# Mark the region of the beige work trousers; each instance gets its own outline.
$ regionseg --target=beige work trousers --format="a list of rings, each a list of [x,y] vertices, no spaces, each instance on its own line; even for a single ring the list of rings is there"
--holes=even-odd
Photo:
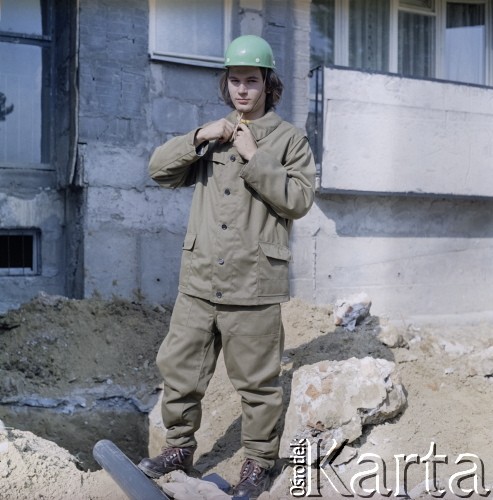
[[[164,389],[162,410],[163,422],[167,429],[167,445],[181,447],[196,446],[195,435],[201,423],[201,402],[215,369],[218,356],[222,348],[229,379],[241,397],[242,413],[241,441],[245,452],[245,458],[252,458],[265,468],[272,468],[278,455],[279,438],[276,426],[282,411],[282,388],[279,382],[280,364],[284,343],[284,331],[282,323],[280,304],[253,306],[218,305],[202,299],[179,293],[173,311],[169,331],[158,352],[157,363],[164,380]]]

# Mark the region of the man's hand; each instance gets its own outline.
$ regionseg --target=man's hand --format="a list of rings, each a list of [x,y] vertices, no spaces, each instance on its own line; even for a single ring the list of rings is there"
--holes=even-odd
[[[230,122],[224,118],[217,121],[210,123],[204,127],[198,130],[195,137],[194,144],[197,148],[201,144],[208,141],[217,140],[221,143],[229,141],[232,135],[234,129],[234,125]]]
[[[239,154],[247,161],[250,161],[253,156],[258,149],[254,138],[252,134],[247,125],[240,123],[237,130],[235,139],[234,140],[234,144],[237,149]]]

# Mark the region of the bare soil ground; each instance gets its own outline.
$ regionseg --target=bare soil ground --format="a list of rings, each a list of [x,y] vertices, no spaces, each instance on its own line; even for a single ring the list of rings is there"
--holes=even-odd
[[[112,480],[91,461],[90,450],[98,439],[111,438],[136,461],[147,454],[147,430],[144,415],[156,401],[160,379],[154,363],[155,355],[169,324],[169,311],[159,306],[151,307],[120,301],[107,302],[96,299],[79,301],[43,296],[0,318],[0,418],[6,428],[0,429],[0,498],[5,499],[121,499],[126,498]],[[386,478],[393,497],[396,491],[396,456],[417,454],[423,459],[435,442],[436,455],[446,455],[448,463],[437,464],[437,476],[447,498],[459,498],[449,488],[449,479],[456,473],[472,466],[455,463],[462,453],[474,454],[481,461],[484,471],[477,470],[475,475],[489,487],[493,485],[492,381],[484,365],[490,361],[481,357],[493,344],[493,326],[489,323],[447,323],[440,326],[412,325],[404,320],[391,328],[402,335],[408,345],[389,348],[379,340],[378,333],[387,327],[383,318],[370,317],[352,333],[334,325],[330,307],[317,307],[296,299],[282,306],[287,340],[282,372],[287,406],[291,375],[298,367],[325,359],[339,360],[368,356],[381,357],[395,362],[408,396],[408,405],[402,414],[391,422],[367,428],[354,447],[358,454],[339,470],[342,478],[350,478],[364,467],[356,461],[365,453],[377,454],[387,465]],[[230,483],[236,483],[243,458],[239,444],[240,413],[239,401],[220,362],[205,398],[203,424],[198,434],[199,446],[196,456],[196,467],[203,473],[217,472]],[[422,463],[409,466],[407,486],[415,498],[421,498],[425,488],[426,466]],[[282,484],[277,484],[271,498],[289,498],[289,482],[285,476]],[[339,498],[325,487],[323,491],[327,498]],[[473,479],[467,479],[462,487],[471,486]],[[472,493],[469,498],[484,498]],[[65,451],[51,440],[69,450]]]

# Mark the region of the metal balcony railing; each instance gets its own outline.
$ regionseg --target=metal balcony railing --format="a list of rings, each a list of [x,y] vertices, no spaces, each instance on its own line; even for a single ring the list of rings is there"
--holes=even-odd
[[[320,178],[322,165],[323,145],[323,104],[324,82],[324,67],[320,65],[311,69],[309,73],[310,83],[310,99],[307,123],[307,135],[313,152],[317,170],[317,178]]]

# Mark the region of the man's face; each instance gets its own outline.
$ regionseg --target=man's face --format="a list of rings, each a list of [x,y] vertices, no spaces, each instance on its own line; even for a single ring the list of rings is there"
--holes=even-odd
[[[232,102],[237,111],[243,114],[243,119],[253,120],[262,117],[265,113],[265,106],[266,96],[262,74],[260,68],[256,67],[248,67],[236,66],[229,68],[228,75],[228,89],[230,96]]]

